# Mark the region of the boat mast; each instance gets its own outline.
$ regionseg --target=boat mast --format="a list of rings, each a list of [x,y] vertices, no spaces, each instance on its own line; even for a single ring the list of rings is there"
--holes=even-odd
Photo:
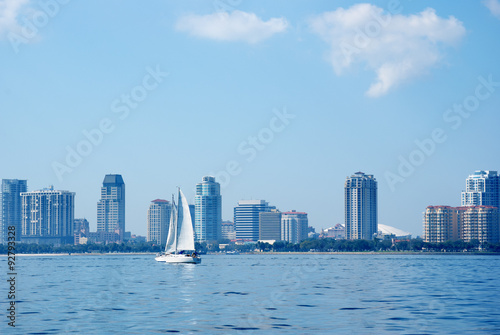
[[[174,226],[173,224],[174,232],[174,253],[177,254],[177,219],[177,215],[178,211],[176,209],[175,214],[176,216],[172,219],[174,219]],[[175,208],[174,196],[172,193],[172,202],[174,205]],[[174,213],[170,214],[173,215],[173,214]]]

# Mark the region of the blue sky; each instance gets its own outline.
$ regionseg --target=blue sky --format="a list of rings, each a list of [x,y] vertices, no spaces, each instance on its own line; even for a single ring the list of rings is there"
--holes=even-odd
[[[212,174],[223,183],[223,218],[232,220],[233,208],[240,199],[264,199],[284,211],[293,209],[308,212],[310,224],[320,230],[344,221],[343,185],[346,177],[358,171],[373,174],[378,180],[379,222],[422,235],[422,213],[427,205],[459,205],[466,177],[475,170],[500,170],[498,123],[500,119],[500,5],[498,1],[373,1],[368,3],[349,1],[126,1],[0,0],[0,135],[3,163],[0,168],[1,178],[28,179],[29,191],[49,186],[76,192],[76,217],[86,217],[96,229],[96,205],[105,173],[121,173],[127,186],[127,230],[146,235],[146,213],[151,199],[168,198],[179,185],[190,201],[194,201],[194,188],[204,175]]]

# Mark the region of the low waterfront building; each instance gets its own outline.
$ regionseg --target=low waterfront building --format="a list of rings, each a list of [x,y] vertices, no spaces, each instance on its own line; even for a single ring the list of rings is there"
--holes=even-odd
[[[123,240],[123,234],[120,234],[118,228],[116,232],[98,231],[94,232],[90,232],[87,236],[87,243],[102,243],[106,244],[111,243],[121,243]]]
[[[236,232],[234,227],[234,223],[230,221],[223,221],[221,227],[222,225],[222,239],[235,240],[236,238]]]
[[[322,236],[325,237],[337,239],[346,239],[345,226],[339,223],[333,227],[326,229],[322,230]]]
[[[84,218],[77,218],[79,219],[74,219],[74,244],[76,245],[81,244],[85,244],[87,240],[86,239],[90,231],[89,221]],[[82,238],[86,238],[83,241]]]
[[[491,206],[473,206],[462,210],[460,224],[460,238],[465,241],[469,242],[473,240],[477,240],[482,243],[486,242],[491,243],[497,243],[499,240],[499,215],[498,208]]]
[[[500,238],[499,215],[498,208],[491,206],[467,206],[461,207],[439,206],[428,206],[424,214],[424,242],[438,243],[449,241],[455,241],[460,239],[466,242],[477,240],[481,242],[497,243]]]
[[[378,224],[378,231],[377,238],[386,240],[388,239],[407,240],[411,240],[411,233],[402,230],[395,227],[390,226],[382,224]]]
[[[424,214],[424,241],[426,242],[435,243],[458,240],[459,235],[458,232],[458,219],[457,215],[458,213],[456,208],[449,206],[428,206]]]

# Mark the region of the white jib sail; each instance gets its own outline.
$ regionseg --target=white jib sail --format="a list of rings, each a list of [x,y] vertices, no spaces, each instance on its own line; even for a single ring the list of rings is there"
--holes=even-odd
[[[195,250],[193,225],[188,203],[184,195],[179,188],[179,192],[178,219],[178,227],[179,231],[177,245],[177,250]]]
[[[165,250],[166,253],[173,253],[176,251],[177,223],[177,212],[175,203],[172,196],[172,201],[170,217],[170,221],[168,235]]]

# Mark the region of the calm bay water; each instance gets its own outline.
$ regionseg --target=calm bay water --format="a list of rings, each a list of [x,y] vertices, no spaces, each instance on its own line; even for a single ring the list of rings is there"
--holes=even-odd
[[[500,256],[404,255],[243,255],[221,256],[204,255],[201,265],[164,264],[156,262],[153,255],[106,255],[102,256],[46,256],[17,258],[17,317],[15,329],[8,327],[5,315],[8,283],[2,281],[2,317],[0,333],[39,334],[146,334],[150,333],[215,334],[289,333],[298,334],[500,334]],[[6,258],[2,257],[0,262],[3,273],[7,272]]]

